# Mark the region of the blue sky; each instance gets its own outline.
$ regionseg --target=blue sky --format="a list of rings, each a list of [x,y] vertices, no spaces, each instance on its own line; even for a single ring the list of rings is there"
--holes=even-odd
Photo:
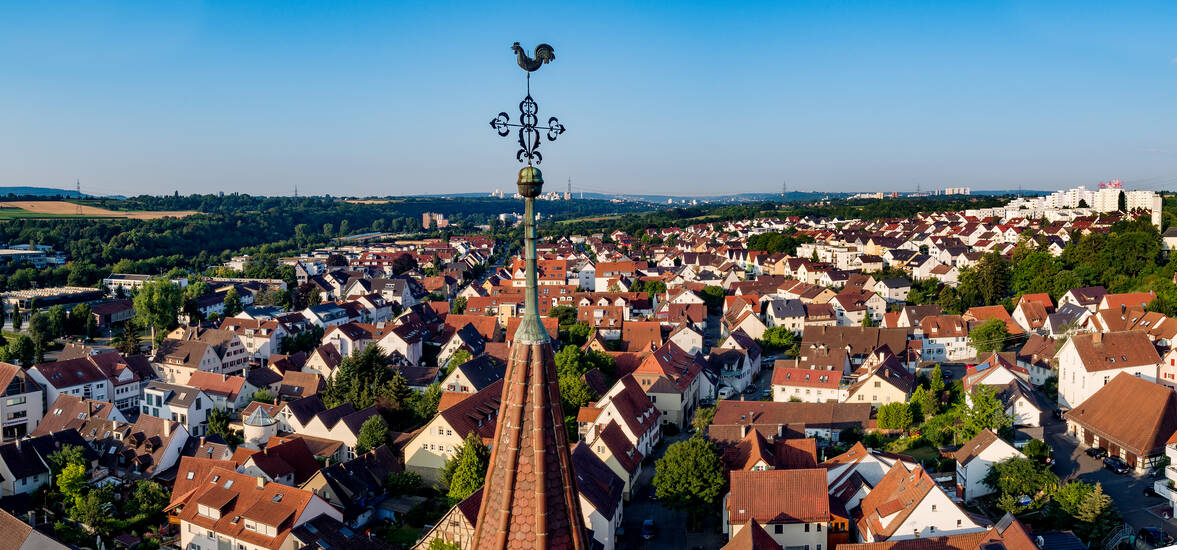
[[[486,123],[501,109],[513,113],[522,94],[523,72],[514,65],[510,44],[552,43],[558,59],[535,74],[533,89],[543,119],[554,113],[569,129],[559,141],[541,146],[548,186],[563,189],[567,178],[588,191],[713,194],[778,191],[784,179],[792,190],[906,190],[949,186],[1055,188],[1121,177],[1131,186],[1177,189],[1177,2],[742,2],[675,3],[249,2],[112,2],[8,3],[0,24],[0,185],[70,186],[79,177],[85,191],[102,194],[229,192],[291,194],[373,195],[484,191],[512,187],[517,167],[512,140],[497,137]]]

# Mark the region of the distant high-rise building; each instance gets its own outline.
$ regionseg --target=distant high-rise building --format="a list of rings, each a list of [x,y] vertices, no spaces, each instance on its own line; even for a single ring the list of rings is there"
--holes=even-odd
[[[449,223],[444,214],[427,212],[422,214],[422,226],[424,229],[428,229],[432,226],[439,228],[447,227]]]

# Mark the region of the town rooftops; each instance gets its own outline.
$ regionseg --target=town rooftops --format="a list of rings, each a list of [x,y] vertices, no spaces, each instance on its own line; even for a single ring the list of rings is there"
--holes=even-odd
[[[1063,414],[1067,419],[1097,433],[1101,439],[1115,444],[1139,456],[1146,456],[1159,452],[1177,431],[1177,396],[1171,388],[1142,379],[1127,373],[1120,373],[1086,400]]]
[[[1161,360],[1147,333],[1139,331],[1122,331],[1124,332],[1092,333],[1073,334],[1070,341],[1078,354],[1085,370],[1089,372],[1159,364]]]
[[[742,524],[753,519],[763,524],[828,522],[830,518],[829,497],[827,491],[826,470],[821,468],[804,469],[744,471],[733,470],[730,477],[731,491],[726,505],[731,524]]]

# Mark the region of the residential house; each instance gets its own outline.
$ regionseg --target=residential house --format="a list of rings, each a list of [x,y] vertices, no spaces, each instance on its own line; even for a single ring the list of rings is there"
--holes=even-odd
[[[326,515],[337,520],[343,520],[340,512],[314,493],[257,478],[228,469],[217,467],[207,473],[205,479],[179,501],[183,508],[179,515],[180,547],[190,550],[215,550],[227,548],[241,550],[296,550],[300,545],[290,533],[293,529],[320,515]]]
[[[957,361],[975,357],[976,353],[969,340],[970,323],[960,316],[950,315],[925,316],[920,322],[920,333],[923,343],[923,360],[928,361]]]
[[[918,466],[910,470],[901,462],[896,462],[888,472],[862,499],[855,514],[858,537],[862,542],[875,542],[911,539],[926,539],[939,536],[960,534],[985,530],[970,515],[953,502],[945,492],[941,490],[923,468]]]
[[[0,444],[20,439],[34,431],[41,421],[44,408],[42,387],[30,376],[29,372],[16,365],[0,362]]]
[[[730,477],[730,490],[724,501],[723,531],[733,539],[754,520],[782,547],[795,548],[809,547],[815,549],[830,548],[829,539],[831,533],[847,533],[849,529],[849,518],[839,516],[831,511],[826,482],[826,471],[820,468],[732,471]]]
[[[439,481],[439,473],[446,460],[453,456],[468,434],[474,432],[488,442],[494,436],[503,384],[501,379],[478,392],[439,412],[405,444],[403,451],[407,471],[416,472],[424,479],[433,482]]]
[[[1002,439],[991,430],[985,429],[963,445],[954,455],[956,462],[956,485],[957,497],[969,501],[993,493],[995,490],[983,481],[996,464],[1012,458],[1024,457],[1014,446]]]
[[[214,402],[201,390],[190,386],[171,384],[160,381],[153,381],[144,388],[141,409],[143,414],[174,421],[183,425],[192,436],[201,436],[207,434],[207,415]]]
[[[672,341],[667,343],[646,357],[632,374],[653,403],[662,413],[661,420],[663,424],[674,424],[680,429],[684,429],[691,419],[697,406],[700,393],[700,375],[707,364],[701,353],[689,354]]]
[[[68,445],[80,446],[87,461],[93,462],[97,457],[76,430],[70,429],[63,431],[37,436],[0,444],[0,498],[21,494],[31,494],[39,488],[51,482],[51,475],[49,456]]]
[[[1085,401],[1120,373],[1126,373],[1156,382],[1161,358],[1149,340],[1147,333],[1138,331],[1102,333],[1081,333],[1072,335],[1056,354],[1059,368],[1058,404],[1065,409],[1072,408]]]
[[[314,473],[310,479],[298,486],[304,490],[311,491],[342,512],[344,522],[354,528],[364,526],[379,513],[378,507],[388,496],[384,488],[388,475],[404,471],[399,458],[388,446],[381,446],[346,462],[330,464]]]

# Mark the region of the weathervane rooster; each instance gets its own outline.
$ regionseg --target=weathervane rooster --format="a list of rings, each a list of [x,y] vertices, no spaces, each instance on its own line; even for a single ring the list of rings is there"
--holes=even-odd
[[[554,60],[554,49],[549,44],[539,44],[535,49],[534,58],[528,57],[523,47],[516,41],[511,48],[517,54],[517,62],[520,67],[529,73],[538,70],[541,66]]]

